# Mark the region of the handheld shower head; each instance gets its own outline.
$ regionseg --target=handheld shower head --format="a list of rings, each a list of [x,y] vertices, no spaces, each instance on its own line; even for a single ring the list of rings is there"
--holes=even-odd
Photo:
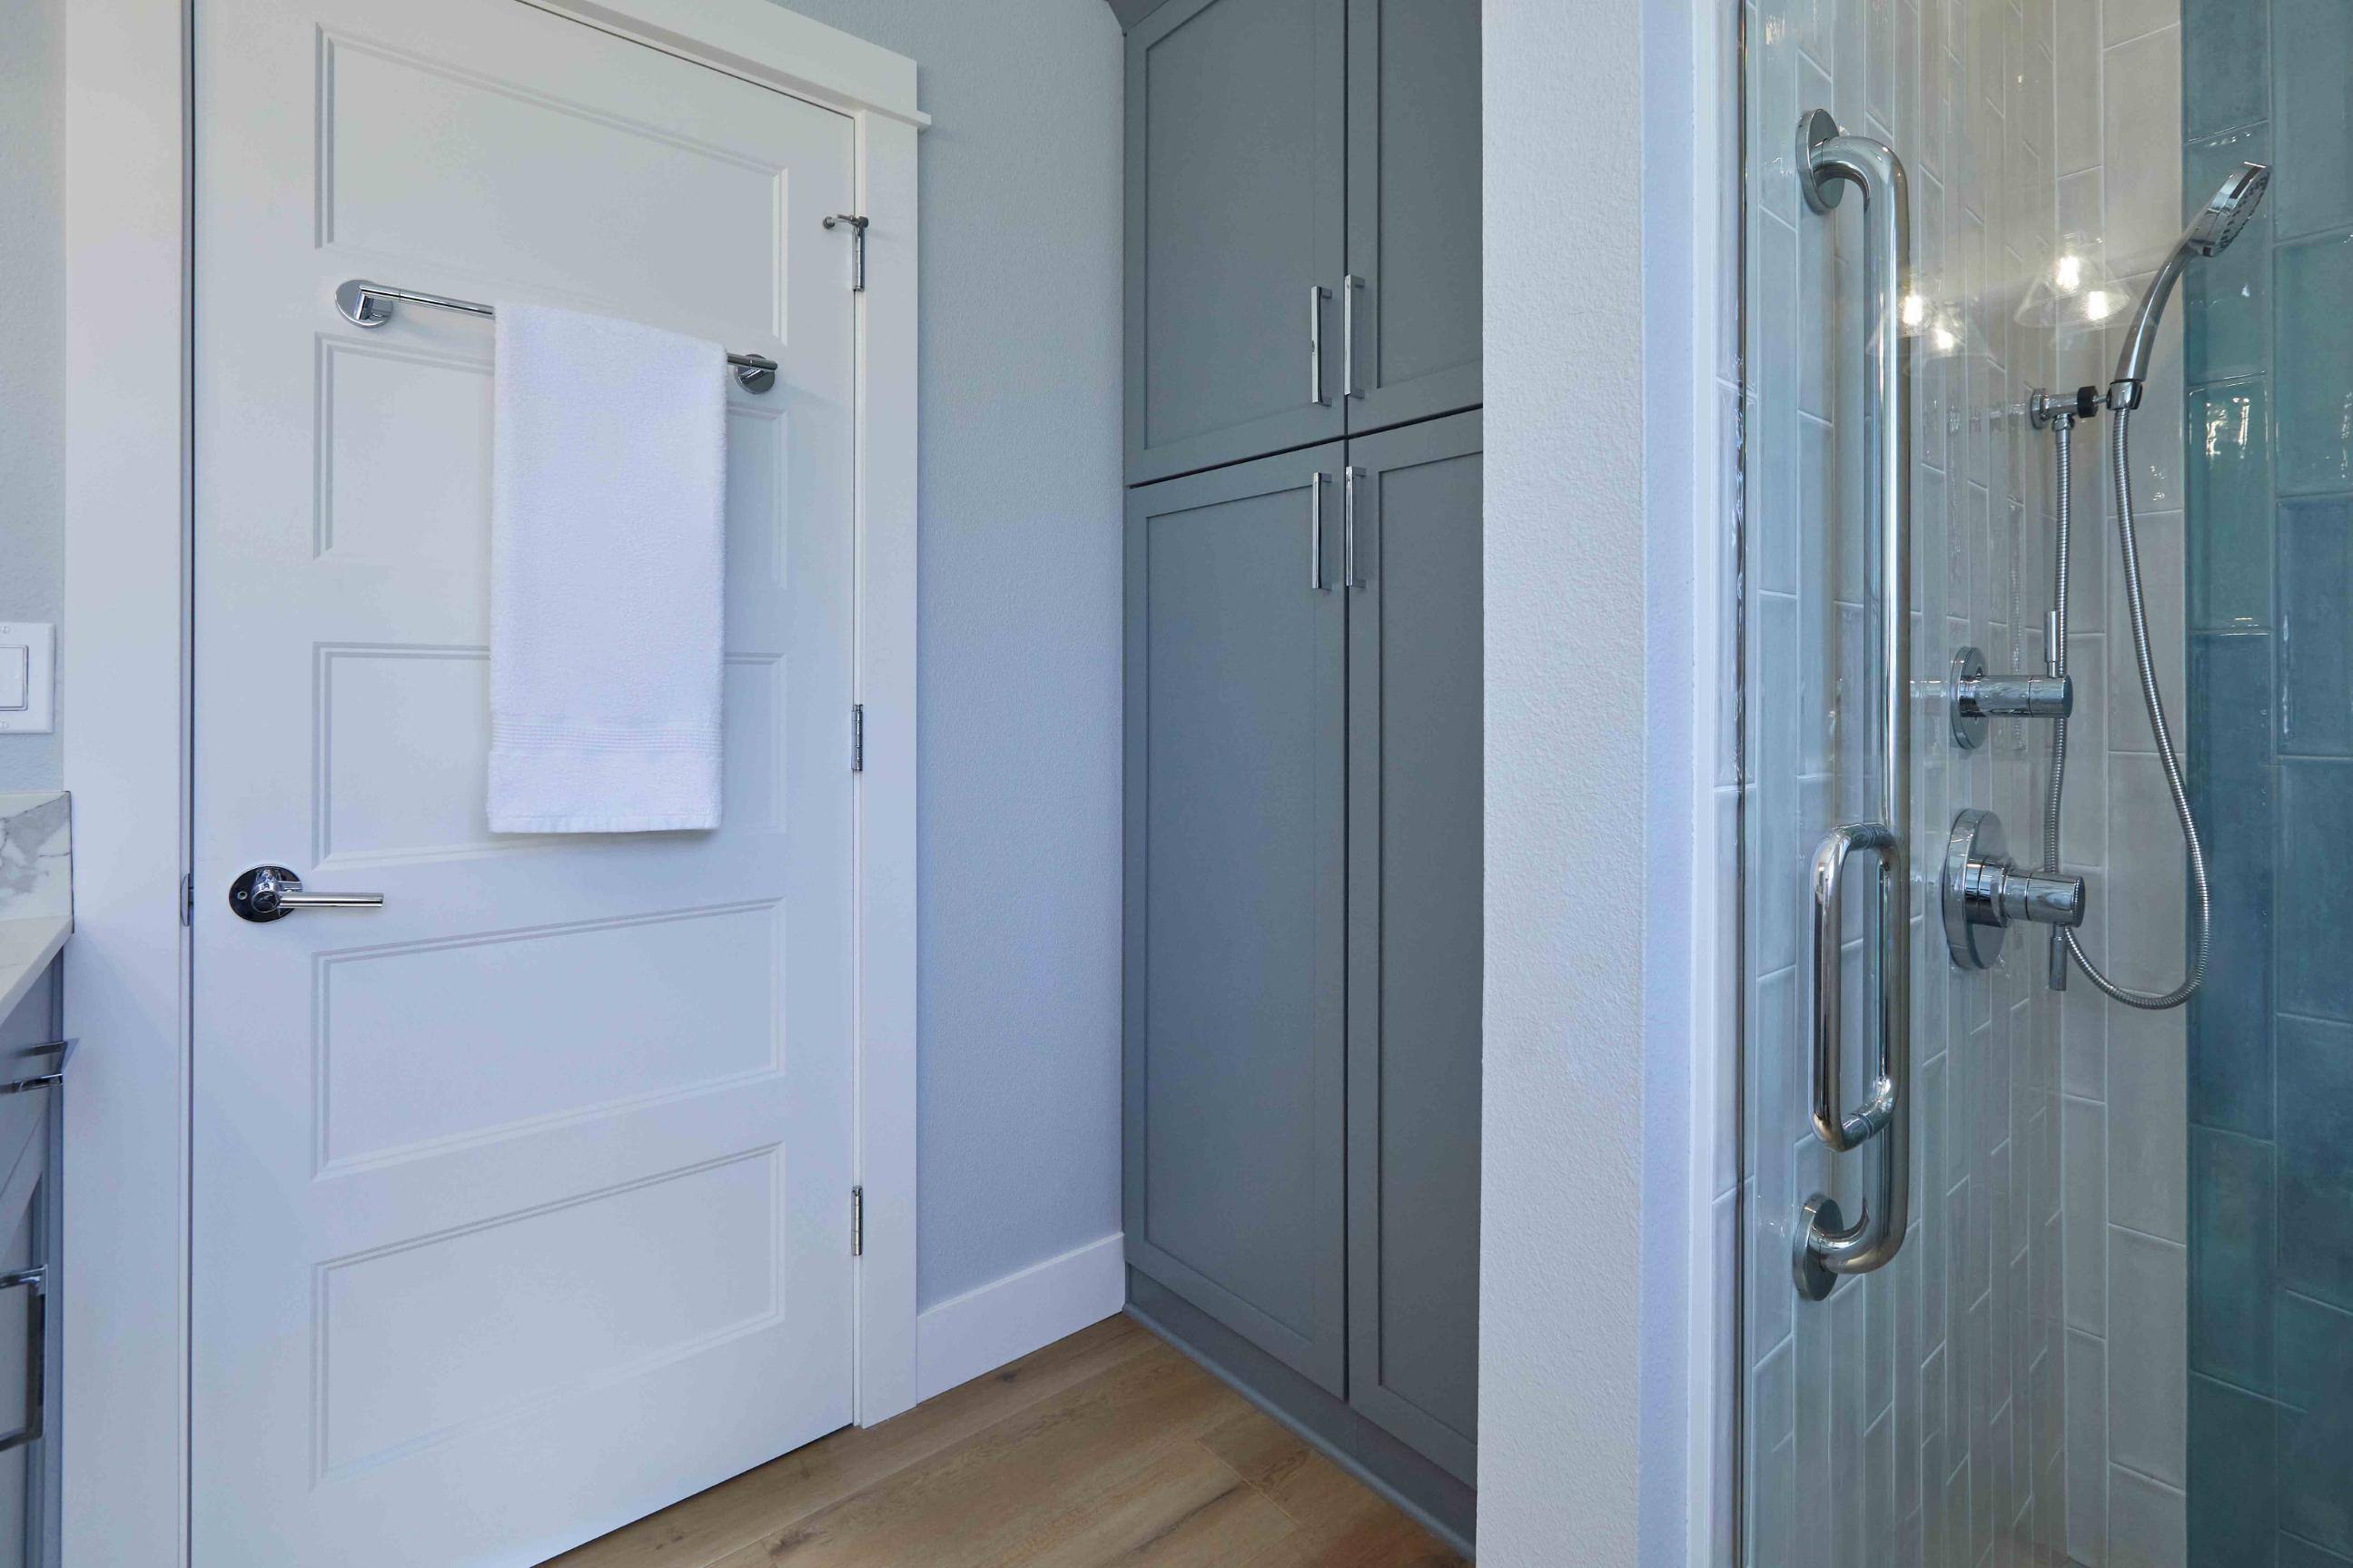
[[[2159,322],[2173,287],[2190,258],[2210,258],[2229,246],[2253,216],[2267,188],[2271,172],[2266,165],[2246,162],[2230,175],[2205,205],[2191,219],[2149,283],[2126,338],[2109,395],[2111,407],[2131,408],[2138,405]]]
[[[2266,191],[2271,174],[2266,165],[2245,162],[2225,180],[2216,193],[2193,218],[2179,242],[2180,246],[2195,249],[2200,256],[2211,258],[2228,247],[2253,216]]]

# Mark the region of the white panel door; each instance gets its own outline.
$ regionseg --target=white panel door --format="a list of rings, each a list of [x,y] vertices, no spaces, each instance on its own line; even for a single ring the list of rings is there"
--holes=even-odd
[[[852,124],[844,117],[511,0],[201,0],[197,7],[193,1531],[199,1566],[529,1564],[848,1423],[852,1395],[850,813],[853,317],[845,237],[820,224],[853,200]],[[724,826],[712,834],[495,837],[485,828],[491,323],[408,304],[374,331],[343,321],[331,296],[352,277],[467,299],[554,302],[694,332],[781,363],[773,392],[729,388]],[[314,889],[381,890],[385,907],[247,922],[226,901],[240,871],[286,865]]]

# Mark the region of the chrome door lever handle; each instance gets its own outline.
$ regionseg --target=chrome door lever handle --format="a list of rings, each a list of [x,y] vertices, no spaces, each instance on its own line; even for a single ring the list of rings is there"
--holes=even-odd
[[[264,866],[248,868],[232,883],[228,900],[232,911],[244,920],[256,922],[272,921],[302,909],[370,909],[382,907],[385,899],[381,893],[307,891],[293,871],[279,866]]]

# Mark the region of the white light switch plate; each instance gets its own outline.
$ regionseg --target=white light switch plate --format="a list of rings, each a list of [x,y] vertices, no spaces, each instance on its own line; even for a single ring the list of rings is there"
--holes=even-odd
[[[54,729],[55,656],[55,627],[49,623],[0,623],[0,733],[50,733]]]

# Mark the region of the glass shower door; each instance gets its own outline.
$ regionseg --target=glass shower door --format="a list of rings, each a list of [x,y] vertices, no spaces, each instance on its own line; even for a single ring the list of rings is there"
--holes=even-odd
[[[2064,1561],[2057,997],[2042,986],[2043,931],[1963,930],[1990,967],[1956,965],[1938,893],[1957,820],[1991,812],[2021,863],[2035,858],[2045,726],[2031,718],[1955,724],[1956,668],[2002,677],[2043,674],[2050,526],[2047,457],[2025,414],[2031,393],[2050,384],[2054,328],[2031,305],[2055,253],[2052,0],[1759,0],[1744,16],[1743,876],[1744,879],[1742,1545],[1758,1568]],[[1808,144],[1833,130],[1864,178],[1825,212],[1807,198]],[[1878,867],[1909,864],[1888,918],[1874,908]],[[1901,1215],[1900,1231],[1841,1243],[1836,1234]],[[1842,889],[1818,941],[1816,886]]]

